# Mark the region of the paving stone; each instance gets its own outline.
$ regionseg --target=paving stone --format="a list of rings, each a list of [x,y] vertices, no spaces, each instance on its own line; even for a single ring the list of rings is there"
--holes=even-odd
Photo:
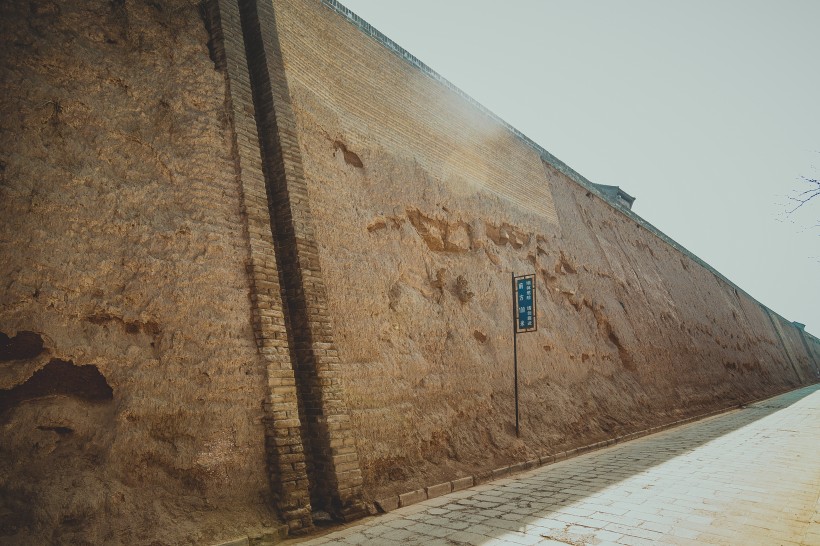
[[[383,533],[382,537],[389,540],[402,541],[408,538],[415,537],[414,533],[405,529],[397,529],[384,534]]]
[[[433,515],[442,515],[450,513],[450,511],[446,509],[435,507],[431,507],[425,511],[425,513]]]
[[[542,519],[537,521],[533,524],[528,524],[525,528],[525,532],[534,532],[542,535],[552,535],[556,531],[563,531],[567,526],[567,523],[551,519]]]
[[[518,532],[511,532],[505,534],[500,538],[508,544],[527,546],[542,542],[542,537],[530,535]]]
[[[439,527],[425,523],[415,523],[415,524],[406,528],[406,530],[414,533],[418,533],[435,537],[441,538],[453,533],[453,530]]]
[[[517,521],[512,521],[501,519],[492,518],[494,519],[488,519],[485,523],[485,525],[492,527],[509,531],[518,531],[526,526]]]
[[[460,531],[447,537],[450,541],[477,546],[482,545],[487,541],[487,536],[474,533],[470,531]]]
[[[450,521],[446,518],[435,516],[431,516],[424,519],[424,523],[435,526],[440,527],[445,526],[443,525]]]
[[[362,545],[368,541],[368,537],[362,533],[353,533],[344,536],[341,540],[344,544],[358,545]]]
[[[448,517],[455,521],[464,522],[473,525],[481,523],[489,517],[478,514],[471,514],[460,512],[451,512]]]
[[[623,536],[615,542],[618,544],[621,544],[627,546],[657,546],[661,543],[656,540],[648,539],[632,536]]]
[[[384,522],[383,525],[389,527],[398,529],[399,528],[404,528],[412,524],[414,520],[404,519],[395,519],[395,520]]]
[[[455,519],[445,518],[445,521],[440,524],[444,527],[455,530],[465,530],[470,528],[471,524],[468,522],[453,520]]]
[[[640,527],[666,535],[670,532],[673,526],[666,524],[661,524],[651,521],[646,521],[640,525]]]
[[[603,542],[616,542],[624,535],[603,529],[596,529],[593,534],[596,539]]]

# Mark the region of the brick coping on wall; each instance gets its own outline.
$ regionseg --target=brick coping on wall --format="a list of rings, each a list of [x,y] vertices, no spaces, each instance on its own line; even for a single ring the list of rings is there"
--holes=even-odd
[[[672,247],[699,264],[736,290],[740,291],[767,311],[779,316],[788,322],[792,322],[762,303],[710,265],[637,214],[629,209],[624,209],[615,205],[598,189],[596,185],[494,113],[374,27],[337,0],[322,0],[323,5],[339,14],[356,27],[421,72],[455,93],[478,109],[482,113],[509,130],[514,136],[538,153],[542,160],[581,186],[601,199],[614,210],[626,216]],[[805,334],[820,342],[818,338],[807,332]]]
[[[793,388],[783,389],[774,394],[682,419],[558,453],[540,456],[529,460],[434,485],[397,495],[377,499],[373,501],[379,513],[385,513],[458,491],[501,479],[539,467],[549,465],[587,453],[617,444],[628,442],[643,437],[705,419],[768,400],[813,385],[819,385],[819,381]],[[211,546],[266,546],[279,543],[288,538],[286,525],[276,528],[269,529],[215,544]],[[327,531],[338,530],[337,525]],[[313,535],[313,539],[320,535]]]

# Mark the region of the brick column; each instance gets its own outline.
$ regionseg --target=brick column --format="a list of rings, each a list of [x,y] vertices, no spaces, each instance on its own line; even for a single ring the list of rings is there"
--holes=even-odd
[[[788,361],[797,377],[798,383],[800,385],[804,384],[805,380],[799,370],[797,361],[785,340],[782,329],[779,317],[775,315],[772,311],[765,307],[763,307],[764,312],[766,313],[771,323],[777,337],[782,347]]]
[[[807,339],[807,335],[803,327],[798,327],[797,328],[810,362],[814,369],[815,374],[815,378],[820,378],[820,361],[817,356],[814,350],[812,350],[812,346]]]
[[[292,359],[295,364],[297,386],[304,412],[303,419],[311,482],[311,499],[315,509],[325,509],[335,516],[347,520],[366,515],[366,508],[362,500],[362,477],[347,408],[343,400],[339,357],[334,341],[333,325],[328,311],[326,290],[322,275],[298,140],[295,115],[293,111],[280,49],[272,0],[239,0],[257,116],[257,126],[262,145],[281,282],[286,294],[288,328],[292,342]]]
[[[241,217],[246,230],[249,252],[246,264],[251,286],[251,304],[253,328],[260,357],[265,366],[268,385],[264,407],[264,427],[268,472],[277,507],[291,532],[312,528],[310,499],[298,405],[296,381],[289,351],[284,309],[281,293],[261,152],[254,113],[252,92],[237,0],[205,0],[206,18],[211,37],[209,45],[217,68],[225,74],[226,97],[225,108],[233,135],[233,154],[241,199]]]

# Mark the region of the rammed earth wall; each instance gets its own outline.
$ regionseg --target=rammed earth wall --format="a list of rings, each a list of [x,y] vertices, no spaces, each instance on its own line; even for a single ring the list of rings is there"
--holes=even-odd
[[[311,530],[316,509],[345,520],[361,516],[380,498],[382,508],[438,493],[544,459],[817,381],[820,342],[762,305],[635,214],[611,206],[588,181],[493,115],[337,3],[317,0],[234,0],[81,2],[2,2],[0,9],[0,308],[0,543],[203,544],[242,535],[263,539]],[[536,273],[539,331],[519,337],[522,437],[514,436],[510,300],[510,273]]]

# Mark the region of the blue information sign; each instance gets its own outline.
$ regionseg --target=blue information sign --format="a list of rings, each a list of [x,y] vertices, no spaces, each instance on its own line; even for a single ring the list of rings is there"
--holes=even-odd
[[[534,274],[518,276],[512,273],[514,328],[513,337],[514,359],[514,370],[515,424],[516,436],[520,436],[519,421],[518,371],[517,360],[517,333],[533,332],[537,330],[537,316],[535,278]]]
[[[536,306],[534,286],[534,274],[515,278],[516,316],[516,332],[527,332],[536,330]]]

